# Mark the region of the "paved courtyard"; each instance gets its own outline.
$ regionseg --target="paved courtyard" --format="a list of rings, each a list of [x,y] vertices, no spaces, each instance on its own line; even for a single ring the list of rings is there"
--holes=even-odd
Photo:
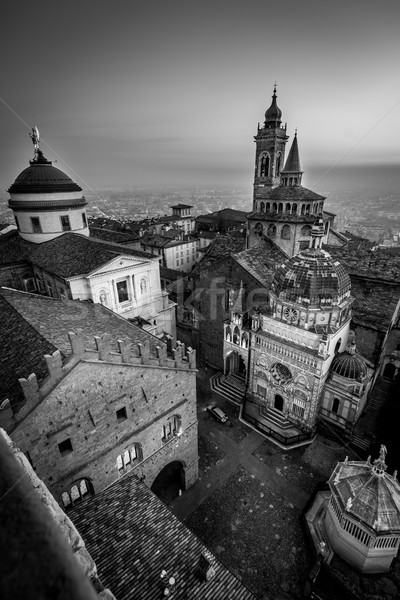
[[[302,512],[316,487],[326,481],[338,460],[343,460],[347,454],[352,459],[358,458],[336,443],[319,436],[312,445],[289,451],[283,451],[238,420],[239,409],[210,390],[208,383],[209,372],[200,371],[198,381],[198,399],[200,474],[199,481],[171,504],[170,508],[218,557],[228,567],[262,600],[291,600],[302,597],[305,583],[313,558],[302,522]],[[226,424],[217,423],[205,408],[215,402],[230,416]]]

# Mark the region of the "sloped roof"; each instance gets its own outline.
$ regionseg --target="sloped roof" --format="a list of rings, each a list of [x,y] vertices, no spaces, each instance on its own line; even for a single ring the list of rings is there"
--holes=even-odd
[[[107,263],[121,254],[146,259],[154,259],[153,255],[148,253],[106,242],[74,233],[66,233],[56,238],[41,244],[30,244],[31,249],[30,261],[39,267],[62,278],[72,277],[87,274]]]
[[[234,260],[239,264],[266,288],[269,289],[273,279],[277,263],[287,259],[287,255],[269,238],[263,237],[259,244],[249,249],[233,255]]]
[[[43,380],[48,374],[43,354],[50,354],[59,349],[64,359],[72,353],[67,332],[82,329],[85,339],[86,348],[96,349],[95,337],[106,333],[110,334],[110,348],[118,352],[118,339],[134,343],[143,343],[147,340],[153,350],[162,343],[158,338],[128,322],[128,321],[99,304],[76,301],[63,301],[48,297],[4,288],[0,288],[0,308],[2,317],[0,321],[0,343],[2,350],[0,361],[0,387],[5,397],[9,398],[14,407],[24,399],[18,381],[19,377],[28,377],[31,373],[35,373],[39,381]]]
[[[246,241],[244,237],[240,237],[229,235],[218,235],[210,245],[206,249],[202,258],[194,267],[190,274],[195,276],[218,260],[228,257],[233,253],[241,252],[245,247]]]
[[[260,188],[257,193],[257,198],[273,202],[290,202],[313,201],[321,201],[326,198],[302,186],[285,186],[281,185],[274,188]]]
[[[287,173],[296,173],[301,172],[300,159],[299,154],[297,137],[297,133],[296,133],[293,140],[284,168],[281,172],[282,174]]]
[[[386,466],[383,460],[379,459],[375,460],[373,465],[368,462],[358,461],[347,461],[339,463],[329,481],[332,493],[340,498],[343,506],[348,506],[348,512],[379,533],[400,532],[400,485],[396,478],[385,472]]]
[[[110,229],[103,228],[89,227],[90,237],[97,238],[107,242],[110,242],[124,244],[135,241],[140,240],[140,235],[133,233],[127,233]]]
[[[69,512],[69,516],[79,531],[89,552],[97,565],[99,576],[103,584],[111,590],[119,600],[130,600],[134,598],[149,600],[163,596],[164,586],[160,576],[163,569],[169,577],[173,576],[176,581],[171,597],[177,600],[226,600],[230,598],[237,600],[257,600],[255,596],[225,567],[207,550],[203,543],[180,522],[156,496],[136,477],[127,475],[121,478],[105,490],[76,506]],[[209,581],[204,581],[197,572],[201,553],[207,553],[215,570],[215,576]]]
[[[32,244],[23,240],[20,237],[17,230],[13,230],[1,236],[0,237],[0,267],[8,265],[27,262],[28,265],[31,253]]]

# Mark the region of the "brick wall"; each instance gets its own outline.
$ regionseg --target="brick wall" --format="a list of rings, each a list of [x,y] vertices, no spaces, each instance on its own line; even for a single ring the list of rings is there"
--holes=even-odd
[[[178,369],[148,365],[109,364],[102,362],[83,361],[78,363],[46,397],[23,420],[12,433],[12,438],[29,456],[38,475],[58,499],[63,491],[68,491],[73,482],[84,477],[90,479],[96,493],[120,477],[116,457],[133,448],[134,444],[140,444],[143,461],[134,461],[128,470],[135,469],[141,477],[145,475],[149,487],[161,468],[173,460],[181,460],[186,470],[186,487],[198,478],[197,458],[196,371],[192,369]],[[182,435],[172,436],[169,441],[163,442],[163,427],[175,414],[180,416],[182,427]],[[61,454],[58,445],[69,439],[73,450]],[[126,418],[118,419],[117,411],[125,408]]]

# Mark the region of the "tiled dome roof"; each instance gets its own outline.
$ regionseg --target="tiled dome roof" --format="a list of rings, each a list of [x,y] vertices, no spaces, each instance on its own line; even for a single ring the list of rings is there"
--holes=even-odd
[[[351,285],[349,276],[339,262],[331,258],[327,252],[318,248],[303,251],[286,261],[277,268],[271,288],[278,298],[282,300],[316,308],[328,307],[342,302],[349,294]]]
[[[400,531],[400,486],[395,474],[392,476],[386,473],[386,466],[384,459],[387,449],[382,445],[380,456],[372,465],[369,461],[346,461],[339,464],[329,481],[333,493],[340,498],[347,511],[378,532]]]
[[[332,362],[332,371],[343,377],[354,380],[360,380],[364,378],[367,372],[366,364],[361,356],[355,353],[355,346],[353,351],[345,351],[336,355]]]
[[[44,193],[71,192],[82,191],[82,188],[75,183],[64,173],[60,170],[52,166],[52,163],[46,159],[40,150],[36,150],[34,159],[30,161],[30,166],[23,170],[18,176],[15,181],[8,190],[11,193]]]

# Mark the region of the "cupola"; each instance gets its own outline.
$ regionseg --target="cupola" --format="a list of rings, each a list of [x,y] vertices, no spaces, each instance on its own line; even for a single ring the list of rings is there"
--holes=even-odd
[[[13,211],[19,234],[22,238],[35,243],[40,243],[54,238],[68,231],[73,231],[88,236],[89,232],[85,208],[87,203],[82,193],[82,188],[78,185],[67,175],[59,169],[53,166],[51,161],[47,160],[39,146],[39,130],[35,127],[30,135],[34,146],[34,157],[29,162],[29,166],[20,173],[8,190],[10,197],[8,205]]]
[[[275,84],[272,98],[272,102],[270,106],[265,113],[265,120],[264,124],[265,128],[280,127],[281,123],[282,112],[277,105],[276,85]]]

